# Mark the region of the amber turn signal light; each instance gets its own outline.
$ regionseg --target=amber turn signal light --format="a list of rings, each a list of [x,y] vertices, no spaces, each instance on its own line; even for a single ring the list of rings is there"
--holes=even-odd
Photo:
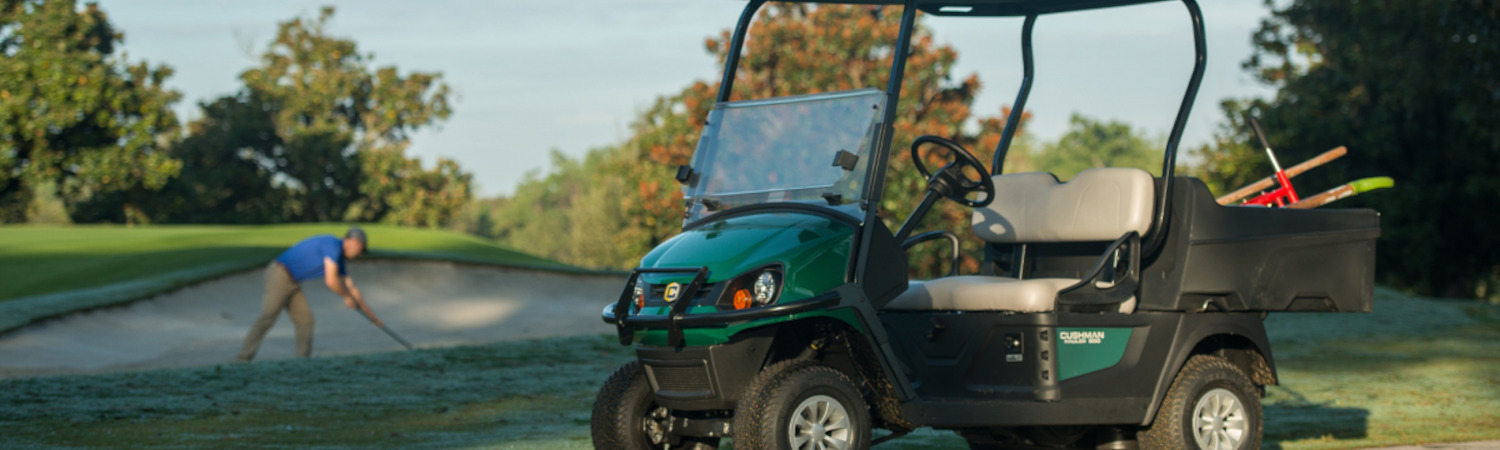
[[[734,293],[733,302],[734,308],[738,310],[748,308],[752,305],[752,295],[748,289],[739,289]]]

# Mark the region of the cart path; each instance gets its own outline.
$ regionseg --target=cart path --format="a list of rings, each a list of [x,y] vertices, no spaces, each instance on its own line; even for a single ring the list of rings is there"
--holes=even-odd
[[[432,261],[352,261],[348,270],[370,305],[389,328],[419,348],[484,343],[498,341],[609,333],[613,329],[599,319],[604,305],[619,297],[624,276],[571,274]],[[209,365],[231,362],[261,307],[264,267],[187,287],[135,303],[64,316],[0,335],[0,377],[90,373]],[[314,357],[401,350],[402,346],[347,307],[318,280],[302,283],[315,319]],[[261,345],[257,361],[294,357],[294,335],[291,320],[282,314]]]

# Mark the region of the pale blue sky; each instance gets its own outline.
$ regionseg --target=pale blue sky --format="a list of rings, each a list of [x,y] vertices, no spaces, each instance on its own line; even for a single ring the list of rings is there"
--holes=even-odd
[[[171,65],[176,72],[167,84],[185,95],[177,110],[184,119],[197,117],[196,103],[233,92],[239,87],[238,74],[251,66],[273,36],[278,22],[300,15],[310,16],[327,3],[339,9],[329,29],[333,35],[351,38],[380,65],[395,65],[404,71],[441,71],[458,96],[453,117],[441,126],[416,134],[410,153],[430,163],[435,157],[453,158],[474,174],[481,195],[509,194],[527,171],[547,170],[550,148],[574,155],[627,138],[629,122],[658,96],[676,92],[695,80],[716,80],[720,68],[703,49],[703,39],[733,25],[743,0],[408,1],[383,0],[339,1],[266,0],[260,1],[101,0],[101,6],[126,35],[124,49],[132,60]],[[1040,139],[1053,140],[1064,131],[1070,113],[1124,121],[1151,134],[1167,134],[1192,66],[1192,43],[1185,7],[1174,1],[1143,6],[1050,16],[1039,18],[1035,38],[1037,80],[1027,107],[1034,115],[1031,131]],[[1208,32],[1209,66],[1184,139],[1185,148],[1207,142],[1222,119],[1218,104],[1222,98],[1269,94],[1238,67],[1250,52],[1249,36],[1266,12],[1260,0],[1201,0]],[[974,111],[989,115],[1013,101],[1021,76],[1019,42],[1020,19],[928,18],[936,37],[959,50],[958,74],[978,73],[984,85]]]

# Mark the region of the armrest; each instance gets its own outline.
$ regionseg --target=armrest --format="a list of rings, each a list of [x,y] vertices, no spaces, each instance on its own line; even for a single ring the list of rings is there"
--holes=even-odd
[[[1140,234],[1131,230],[1109,245],[1094,266],[1078,283],[1060,290],[1057,301],[1059,306],[1073,306],[1072,310],[1083,312],[1100,312],[1107,311],[1134,296],[1139,286],[1140,258]],[[1113,261],[1118,261],[1120,252],[1124,252],[1127,264],[1125,274],[1118,279],[1104,280],[1105,276],[1116,274],[1118,270],[1106,271],[1106,268],[1116,268],[1118,264],[1109,264]]]
[[[951,253],[950,270],[946,276],[953,276],[957,273],[960,250],[960,242],[957,236],[952,232],[945,230],[940,230],[919,234],[908,239],[902,244],[903,252],[916,245],[924,242],[941,238],[947,238],[951,243]]]

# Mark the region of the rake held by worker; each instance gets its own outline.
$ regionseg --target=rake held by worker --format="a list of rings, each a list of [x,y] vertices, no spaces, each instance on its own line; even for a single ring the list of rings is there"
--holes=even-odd
[[[402,345],[409,351],[413,350],[413,346],[407,341],[401,337],[384,325],[376,322],[375,320],[362,310],[356,309],[357,311],[374,325],[395,340]]]

